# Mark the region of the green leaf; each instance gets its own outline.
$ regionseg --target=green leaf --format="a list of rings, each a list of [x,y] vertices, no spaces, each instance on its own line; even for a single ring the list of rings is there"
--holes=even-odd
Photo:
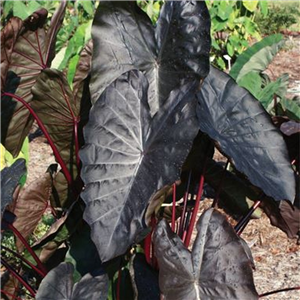
[[[79,0],[81,1],[78,1],[78,5],[79,3],[83,8],[89,15],[93,15],[94,13],[94,5],[92,1],[83,0]]]
[[[231,77],[235,79],[238,83],[241,78],[248,73],[253,71],[259,73],[265,70],[272,60],[282,47],[284,43],[282,34],[276,34],[267,37],[262,40],[246,50],[240,55],[238,57],[232,68],[229,73]]]
[[[61,70],[62,72],[62,68],[60,68],[60,66],[62,63],[62,62],[64,59],[67,47],[62,47],[64,48],[61,48],[59,52],[57,54],[53,60],[51,64],[51,68]]]
[[[262,13],[264,17],[266,17],[268,13],[268,1],[263,0],[259,0],[261,1],[257,1],[259,2],[259,6],[261,10],[261,14]]]
[[[219,2],[218,11],[218,15],[217,15],[222,21],[226,21],[229,17],[232,12],[233,9],[231,5],[226,1],[221,1]]]
[[[299,121],[300,121],[300,106],[297,104],[292,100],[283,98],[283,99],[280,100],[280,103],[285,111],[285,112],[289,118],[290,117],[292,120]]]
[[[80,58],[80,56],[81,55],[77,54],[71,58],[69,62],[67,76],[68,83],[70,86],[72,90],[73,87],[73,80],[75,75],[78,62]]]
[[[22,19],[25,19],[37,10],[41,8],[43,6],[36,1],[27,1],[27,4],[22,1],[12,1],[13,5],[13,12],[14,16],[18,17]]]
[[[226,47],[228,55],[232,57],[234,54],[234,48],[231,43],[227,43]]]
[[[67,48],[64,54],[64,58],[60,64],[58,69],[60,70],[64,70],[67,66],[70,60],[73,56],[75,56],[81,52],[86,43],[90,38],[92,22],[92,20],[88,22],[81,25],[77,28],[75,33],[69,41]]]
[[[7,18],[11,11],[13,11],[14,2],[16,1],[3,1],[2,3],[3,10],[2,12],[4,17]]]
[[[242,1],[244,7],[251,12],[254,12],[255,11],[257,6],[259,2],[260,1],[255,0],[257,1],[251,0],[253,1]]]
[[[239,86],[246,88],[255,98],[258,98],[258,96],[262,89],[262,80],[261,76],[257,73],[252,71],[248,73],[241,78],[239,82]]]

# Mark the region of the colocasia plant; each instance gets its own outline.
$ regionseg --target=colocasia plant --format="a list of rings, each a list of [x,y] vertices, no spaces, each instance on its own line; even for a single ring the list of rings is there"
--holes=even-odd
[[[47,11],[42,8],[23,21],[13,16],[1,31],[2,143],[14,156],[18,155],[24,140],[35,120],[46,137],[58,164],[49,167],[44,176],[18,194],[14,192],[26,170],[22,159],[1,171],[6,192],[2,221],[3,229],[14,233],[17,238],[17,251],[6,247],[2,248],[2,263],[6,270],[2,288],[3,297],[14,299],[28,293],[36,299],[159,299],[258,299],[252,276],[253,261],[249,247],[239,236],[251,216],[258,212],[263,203],[272,203],[274,210],[279,210],[277,202],[282,201],[288,210],[297,210],[292,204],[296,196],[296,181],[283,138],[260,103],[246,90],[240,87],[226,74],[210,66],[210,16],[204,1],[165,1],[155,27],[145,12],[133,1],[101,1],[94,16],[91,39],[80,53],[74,78],[70,85],[65,72],[51,68],[56,37],[63,21],[67,1],[62,1],[47,26]],[[210,184],[215,190],[214,206],[203,213],[197,224],[197,233],[191,252],[189,248],[205,183]],[[46,234],[32,245],[27,241],[47,208],[52,211],[54,221]],[[215,146],[225,154],[234,168],[229,172],[212,159]],[[226,217],[216,209],[220,204],[239,221],[234,229],[227,221]],[[283,228],[289,236],[296,236],[296,228]]]

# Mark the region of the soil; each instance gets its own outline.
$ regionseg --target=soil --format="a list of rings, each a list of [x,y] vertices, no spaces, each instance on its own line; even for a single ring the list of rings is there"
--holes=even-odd
[[[251,220],[242,235],[248,244],[250,246],[256,267],[255,271],[253,272],[255,285],[258,292],[260,294],[274,290],[291,287],[300,286],[300,247],[295,239],[292,240],[287,238],[286,234],[279,229],[270,225],[268,217],[264,215],[259,219],[255,220]],[[283,73],[290,73],[290,88],[294,88],[300,85],[299,71],[300,57],[300,37],[291,37],[289,42],[289,46],[278,54],[268,69],[268,72],[273,80]],[[38,137],[30,145],[30,157],[29,170],[35,170],[29,173],[28,178],[28,182],[33,181],[46,171],[47,167],[54,162],[54,157],[49,146],[43,137]],[[300,290],[281,293],[265,297],[262,299],[271,300],[295,300],[300,299]],[[210,199],[202,202],[200,209],[201,210],[210,203]]]

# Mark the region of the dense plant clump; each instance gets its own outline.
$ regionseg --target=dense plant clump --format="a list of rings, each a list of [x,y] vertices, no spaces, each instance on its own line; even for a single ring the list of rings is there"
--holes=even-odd
[[[244,299],[259,299],[252,279],[254,264],[249,247],[240,235],[252,216],[258,218],[264,209],[274,223],[291,237],[296,237],[299,229],[299,205],[296,183],[299,178],[299,149],[295,149],[295,140],[298,136],[299,106],[295,100],[286,98],[287,75],[282,76],[272,83],[263,72],[284,43],[280,34],[267,37],[246,50],[250,36],[260,37],[253,16],[258,8],[267,16],[267,4],[257,1],[223,2],[185,1],[71,1],[4,1],[2,5],[1,60],[1,188],[2,237],[1,262],[4,269],[1,293],[5,299],[33,298],[38,299],[160,299]],[[57,163],[49,166],[44,175],[25,187],[28,162],[29,135],[34,122],[47,139]],[[211,186],[213,204],[197,221],[199,203],[208,190]],[[209,64],[212,62],[224,69],[224,50],[236,61],[228,75]],[[215,161],[213,157],[216,148],[229,158],[225,166]],[[218,208],[222,208],[236,220],[236,227],[231,226]],[[192,242],[195,223],[198,234]]]

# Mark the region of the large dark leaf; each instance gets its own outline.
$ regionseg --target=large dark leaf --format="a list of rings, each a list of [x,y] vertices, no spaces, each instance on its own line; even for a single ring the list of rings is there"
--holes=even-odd
[[[10,167],[6,167],[2,170],[1,171],[1,214],[2,214],[7,205],[11,204],[13,201],[15,197],[14,198],[14,193],[17,187],[20,183],[21,178],[26,174],[26,163],[25,159],[17,159]]]
[[[144,225],[144,213],[150,198],[161,188],[179,179],[181,166],[187,155],[198,130],[196,124],[194,91],[196,83],[187,83],[177,90],[173,91],[163,107],[152,119],[147,102],[147,78],[140,72],[135,70],[126,73],[121,76],[110,86],[106,90],[90,111],[90,119],[84,130],[86,144],[79,154],[83,165],[81,175],[86,185],[82,195],[86,205],[84,217],[92,229],[92,238],[97,247],[102,261],[107,261],[126,252],[127,248],[132,244],[140,240]]]
[[[206,79],[197,95],[198,101],[197,114],[201,131],[207,133],[210,137],[218,142],[223,152],[230,157],[231,157],[237,169],[247,175],[250,181],[255,185],[259,187],[268,195],[277,200],[287,199],[293,202],[295,195],[295,177],[289,161],[288,155],[285,143],[281,134],[274,126],[269,116],[256,99],[251,96],[245,89],[241,88],[226,74],[212,67],[210,73]]]
[[[226,218],[216,210],[210,209],[202,214],[197,224],[197,229],[198,233],[191,252],[185,247],[182,241],[176,234],[172,232],[167,222],[163,220],[158,224],[154,236],[154,243],[156,256],[160,267],[159,276],[159,282],[161,291],[164,295],[166,300],[179,300],[186,299],[193,300],[208,299],[212,300],[227,299],[245,299],[250,300],[259,298],[254,286],[251,266],[253,263],[250,250],[242,239],[238,237],[231,225],[227,222]]]
[[[102,1],[98,7],[94,20],[92,32],[94,47],[92,70],[91,91],[93,104],[97,100],[104,89],[122,74],[129,70],[136,69],[143,71],[149,83],[149,102],[151,115],[155,114],[167,98],[171,90],[178,86],[181,80],[187,77],[200,80],[206,76],[209,70],[210,30],[210,21],[209,14],[204,1],[166,1],[163,7],[155,29],[147,15],[132,1]]]
[[[71,300],[107,300],[108,288],[108,277],[106,274],[93,276],[89,273],[84,276],[79,282],[74,285],[73,280],[73,276],[74,268],[71,263],[61,263],[59,266],[50,271],[40,284],[39,289],[36,295],[36,300],[56,300],[60,299]]]
[[[9,58],[9,66],[7,67],[7,74],[5,86],[5,92],[12,92],[18,97],[22,98],[25,102],[30,103],[32,99],[31,89],[40,71],[50,65],[53,57],[53,48],[55,45],[55,38],[62,22],[67,1],[62,1],[56,12],[53,16],[50,26],[46,32],[43,27],[47,17],[47,11],[43,9],[38,10],[30,16],[23,22],[23,26],[20,30],[17,40],[15,41],[13,49]],[[10,105],[13,107],[13,116],[10,109],[6,107],[6,111],[2,112],[3,122],[9,122],[8,131],[4,133],[5,139],[5,146],[14,156],[18,154],[21,148],[24,139],[27,135],[29,131],[33,121],[28,110],[19,102],[12,101]],[[2,101],[10,101],[6,96]]]
[[[47,129],[47,130],[56,146],[65,163],[72,165],[75,161],[71,154],[75,155],[75,135],[74,131],[75,125],[77,126],[79,121],[80,105],[80,99],[76,102],[64,74],[60,71],[53,69],[45,69],[38,77],[35,84],[32,88],[33,100],[31,105]]]

